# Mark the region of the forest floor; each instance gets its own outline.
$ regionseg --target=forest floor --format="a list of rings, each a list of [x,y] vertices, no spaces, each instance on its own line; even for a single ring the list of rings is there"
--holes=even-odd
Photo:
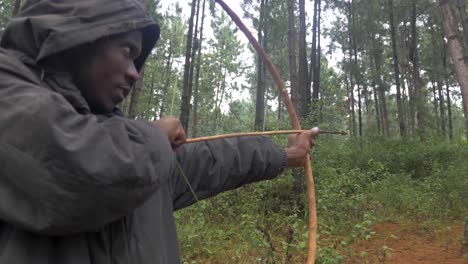
[[[414,264],[468,264],[468,258],[463,258],[461,251],[461,244],[463,236],[463,224],[461,221],[450,224],[442,230],[436,230],[430,227],[410,226],[388,222],[375,225],[373,229],[375,233],[371,239],[357,241],[351,245],[351,250],[348,251],[347,263],[359,263]]]

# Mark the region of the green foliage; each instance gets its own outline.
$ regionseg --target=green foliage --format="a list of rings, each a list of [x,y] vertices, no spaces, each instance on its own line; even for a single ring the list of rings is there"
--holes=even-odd
[[[348,256],[360,254],[348,246],[357,240],[369,240],[374,236],[373,225],[381,221],[393,221],[411,224],[425,224],[436,228],[446,221],[462,218],[467,209],[466,183],[468,167],[466,160],[468,149],[466,143],[449,144],[435,140],[423,144],[410,141],[404,142],[378,138],[365,141],[341,140],[336,139],[332,141],[323,136],[313,153],[317,200],[319,238],[317,263],[344,263]],[[293,191],[293,178],[289,170],[282,176],[270,181],[253,184],[218,196],[177,212],[177,218],[183,254],[186,263],[282,263],[288,255],[292,263],[302,263],[305,259],[307,232],[307,223],[306,196],[300,206],[295,205]],[[391,252],[383,247],[381,252],[386,256]]]

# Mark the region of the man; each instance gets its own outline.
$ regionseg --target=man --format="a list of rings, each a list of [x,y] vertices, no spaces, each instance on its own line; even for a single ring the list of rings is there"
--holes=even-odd
[[[286,151],[280,148],[266,137],[249,137],[184,145],[185,133],[176,119],[168,117],[154,123],[125,119],[116,107],[127,95],[138,78],[138,73],[159,36],[159,28],[137,0],[32,0],[25,3],[20,14],[12,20],[6,29],[0,43],[0,263],[70,264],[103,263],[181,263],[173,211],[188,206],[196,201],[190,185],[198,198],[203,199],[248,183],[275,177],[287,166],[294,167],[302,165],[319,130],[315,129],[290,138]],[[187,174],[186,180],[179,169],[179,165]]]

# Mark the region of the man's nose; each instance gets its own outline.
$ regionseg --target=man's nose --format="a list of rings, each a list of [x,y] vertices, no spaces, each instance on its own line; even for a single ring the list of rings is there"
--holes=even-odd
[[[139,79],[139,74],[134,64],[135,63],[130,63],[126,70],[125,75],[126,73],[126,77],[129,82],[134,83]]]

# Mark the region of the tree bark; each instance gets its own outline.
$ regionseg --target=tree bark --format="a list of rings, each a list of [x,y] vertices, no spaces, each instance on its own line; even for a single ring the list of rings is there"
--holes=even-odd
[[[197,4],[200,0],[192,0],[191,13],[189,20],[189,26],[187,35],[187,39],[185,55],[184,75],[183,79],[182,90],[182,96],[180,110],[180,120],[182,125],[188,134],[188,129],[190,110],[190,103],[192,95],[191,86],[189,83],[191,80],[190,71],[193,58],[192,59],[193,39],[194,21],[196,13]]]
[[[296,107],[296,111],[300,117],[303,110],[302,108],[298,82],[297,68],[296,64],[297,60],[296,55],[296,38],[297,36],[295,24],[295,0],[288,0],[288,37],[289,59],[290,76],[291,88],[291,97],[293,103]],[[294,194],[296,205],[300,205],[300,196],[303,192],[301,177],[301,175],[298,170],[293,170],[294,182]]]
[[[166,60],[166,64],[165,73],[166,71],[165,78],[165,83],[163,87],[162,94],[162,98],[160,107],[159,116],[160,117],[164,116],[165,112],[165,103],[164,99],[165,99],[171,82],[172,74],[173,54],[173,48],[172,37],[170,36],[171,42],[170,40],[169,47],[168,56]]]
[[[372,81],[372,85],[374,98],[375,116],[376,117],[377,129],[380,134],[382,132],[381,125],[380,110],[379,99],[378,101],[379,95],[378,97],[375,81]]]
[[[435,119],[436,126],[435,127],[438,133],[440,132],[440,122],[439,109],[437,93],[437,89],[435,80],[431,80],[433,97],[433,111]]]
[[[315,9],[317,13],[316,18],[315,40],[317,44],[316,43],[315,51],[316,55],[314,57],[315,59],[312,70],[313,72],[313,88],[312,97],[313,109],[312,113],[315,119],[314,121],[314,125],[317,124],[317,120],[316,120],[318,108],[320,91],[320,79],[321,57],[321,48],[320,35],[321,22],[320,24],[321,16],[321,0],[316,0],[316,7]]]
[[[306,23],[305,4],[305,0],[299,0],[299,19],[300,23],[299,34],[299,46],[298,44],[299,52],[299,57],[298,80],[299,99],[301,111],[299,112],[299,116],[305,126],[310,122],[306,122],[310,113],[310,103],[307,99],[311,97],[310,94],[310,89],[308,83],[308,67],[307,63],[306,40]]]
[[[295,0],[288,0],[288,46],[289,62],[289,66],[291,89],[291,98],[293,102],[296,107],[296,111],[300,113],[302,109],[297,109],[300,108],[299,99],[298,85],[297,64],[296,65],[297,60],[296,55],[296,36],[297,36],[295,24],[295,14],[294,16],[295,8]]]
[[[12,12],[12,17],[13,17],[17,15],[20,9],[21,5],[21,0],[15,0]]]
[[[156,116],[156,111],[150,111],[154,94],[155,84],[154,78],[155,76],[155,72],[153,68],[151,71],[151,74],[150,87],[147,105],[145,111],[145,115],[144,119],[147,120],[154,120]]]
[[[388,0],[389,10],[389,20],[391,32],[392,54],[393,59],[394,75],[395,82],[397,95],[397,108],[399,124],[400,132],[400,136],[405,139],[406,136],[406,129],[405,118],[403,110],[403,106],[401,92],[400,77],[399,60],[398,58],[396,33],[393,10],[393,0]]]
[[[445,105],[445,101],[443,93],[443,84],[440,78],[440,76],[437,81],[437,86],[439,101],[440,121],[440,126],[442,133],[442,134],[446,139],[447,137],[446,124]]]
[[[354,57],[354,76],[356,81],[358,97],[358,126],[359,136],[361,137],[363,136],[362,123],[362,98],[361,94],[362,80],[358,62],[357,54],[358,52],[357,47],[356,36],[352,38],[352,46]],[[351,9],[351,14],[353,32],[356,28],[355,21],[355,11],[353,7]],[[356,35],[356,32],[354,32],[354,35]]]
[[[309,88],[310,90],[313,79],[313,73],[317,63],[317,40],[318,14],[318,4],[319,0],[314,0],[314,11],[312,29],[312,41],[310,57],[309,79],[309,84],[310,82]],[[314,92],[311,96],[313,97]]]
[[[418,39],[417,30],[416,20],[417,16],[416,11],[416,0],[412,0],[411,15],[411,36],[410,56],[413,68],[414,97],[416,106],[416,113],[418,132],[420,139],[423,140],[425,139],[425,123],[424,100],[424,95],[422,89],[422,83],[420,75],[420,71],[418,50],[417,43]]]
[[[460,13],[461,22],[463,30],[464,36],[464,40],[466,45],[468,45],[468,17],[466,13],[465,4],[466,6],[466,0],[457,0],[457,6]]]
[[[195,138],[198,134],[198,106],[199,92],[200,78],[201,58],[201,54],[203,38],[204,23],[205,17],[205,12],[206,0],[203,0],[202,11],[202,17],[200,27],[200,37],[198,43],[197,65],[196,69],[195,86],[194,96],[193,111],[192,130],[192,134]]]
[[[130,104],[129,104],[127,117],[131,119],[135,119],[137,112],[137,107],[143,83],[145,73],[145,69],[144,65],[140,71],[139,76],[139,77],[136,83],[131,92]]]
[[[447,62],[448,61],[447,54],[447,46],[444,38],[442,38],[444,45],[443,55],[443,59],[442,63],[443,67],[444,80],[446,89],[447,107],[448,121],[448,133],[450,142],[453,138],[453,126],[452,117],[451,104],[450,89]]]
[[[256,103],[255,119],[254,130],[257,131],[263,131],[264,124],[265,110],[265,79],[264,64],[259,55],[257,55],[257,80]],[[265,38],[263,30],[266,26],[264,25],[266,12],[265,11],[265,0],[260,0],[259,20],[257,32],[257,37],[260,44],[265,50],[265,45],[264,40]]]
[[[349,67],[350,80],[349,95],[349,99],[351,106],[351,110],[352,126],[353,136],[356,136],[357,133],[356,130],[355,105],[354,94],[354,83],[353,79],[354,75],[353,67]],[[349,52],[349,63],[351,66],[353,59],[353,48],[352,50],[353,44],[353,40],[352,36],[353,32],[352,21],[352,16],[353,0],[351,0],[347,5],[348,12],[347,17],[348,15],[348,30]]]
[[[465,119],[465,135],[468,140],[468,65],[465,59],[463,51],[463,44],[459,37],[457,25],[456,20],[453,14],[451,6],[449,0],[438,0],[442,19],[443,26],[446,37],[448,40],[448,49],[455,67],[456,75],[460,85]]]

